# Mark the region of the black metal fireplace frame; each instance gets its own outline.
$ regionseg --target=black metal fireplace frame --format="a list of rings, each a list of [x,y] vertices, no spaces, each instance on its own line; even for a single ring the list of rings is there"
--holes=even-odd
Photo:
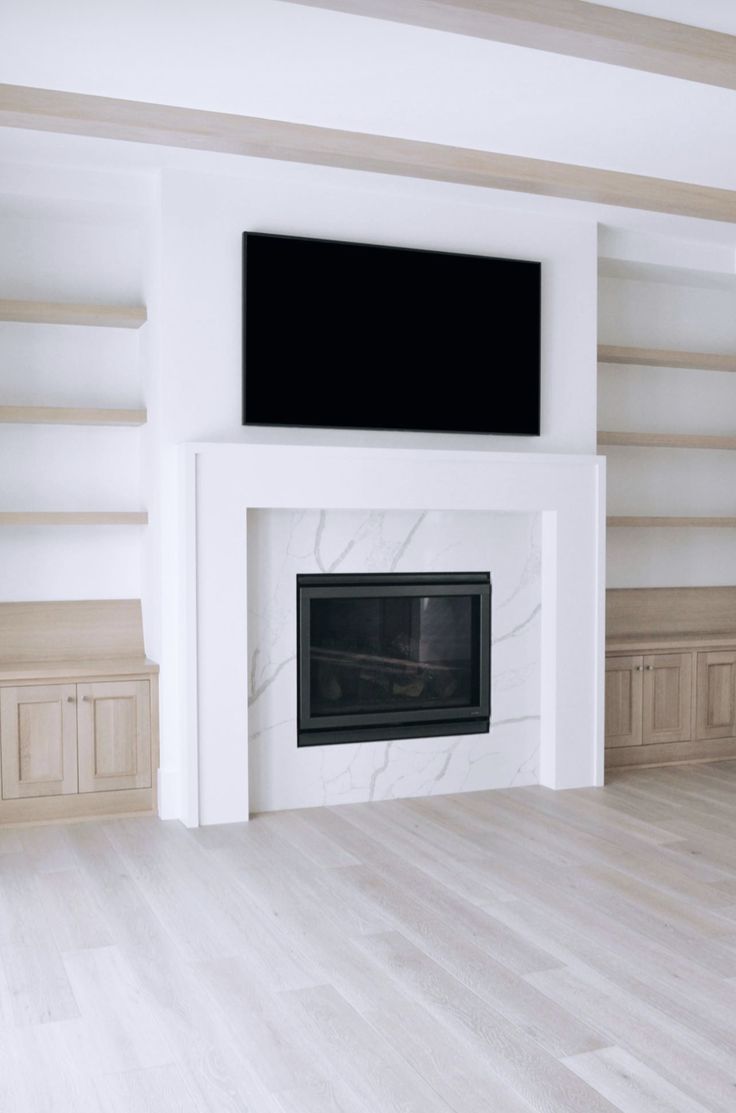
[[[297,576],[297,648],[298,722],[297,745],[304,746],[489,732],[490,726],[491,592],[490,572],[465,573],[337,574],[318,575],[302,574]],[[313,717],[310,706],[309,661],[310,601],[317,598],[388,597],[392,596],[473,595],[479,598],[478,702],[458,708],[360,713]]]

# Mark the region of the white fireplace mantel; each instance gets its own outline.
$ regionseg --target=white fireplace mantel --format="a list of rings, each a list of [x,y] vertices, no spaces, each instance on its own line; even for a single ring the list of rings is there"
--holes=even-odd
[[[361,448],[249,443],[227,444],[185,444],[183,473],[186,568],[184,587],[185,662],[187,761],[185,821],[191,824],[237,822],[248,818],[247,510],[252,509],[461,510],[538,513],[542,520],[541,624],[540,783],[558,789],[602,784],[603,772],[604,598],[605,574],[605,460],[599,457],[430,449]]]

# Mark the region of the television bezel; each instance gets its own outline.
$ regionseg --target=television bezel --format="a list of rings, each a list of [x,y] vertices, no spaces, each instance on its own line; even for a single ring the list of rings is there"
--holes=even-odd
[[[464,252],[459,252],[364,241],[345,240],[246,230],[243,234],[242,269],[242,427],[259,428],[319,430],[329,431],[334,430],[358,432],[397,432],[411,434],[432,434],[471,437],[539,438],[542,434],[542,368],[541,363],[542,341],[542,261]],[[301,424],[290,422],[256,421],[248,419],[246,413],[246,381],[247,371],[246,348],[247,318],[247,254],[249,238],[280,240],[373,249],[375,250],[471,259],[482,259],[502,263],[521,263],[536,268],[539,312],[537,334],[537,387],[535,400],[537,417],[536,432],[504,432],[443,428],[426,428],[419,426],[333,425]]]

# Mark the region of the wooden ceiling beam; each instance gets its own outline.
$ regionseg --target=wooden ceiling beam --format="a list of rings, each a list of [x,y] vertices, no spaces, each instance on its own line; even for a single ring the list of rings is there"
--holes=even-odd
[[[736,192],[708,186],[630,174],[615,171],[372,134],[332,129],[290,122],[4,84],[0,86],[0,126],[224,153],[372,172],[583,201],[732,223],[736,222]]]
[[[736,36],[580,0],[288,0],[293,3],[434,29],[546,51],[736,90]]]

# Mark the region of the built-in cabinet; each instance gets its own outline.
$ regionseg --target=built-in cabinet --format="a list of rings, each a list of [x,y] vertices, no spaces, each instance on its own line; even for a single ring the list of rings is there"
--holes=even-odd
[[[24,604],[0,604],[0,645],[15,658],[0,660],[0,823],[153,810],[155,803],[155,771],[157,764],[157,666],[144,657],[139,604],[138,600]]]
[[[151,787],[151,688],[149,680],[127,681],[114,680],[77,684],[16,685],[0,688],[0,745],[2,800]]]
[[[697,673],[696,736],[700,739],[717,739],[736,737],[736,648],[728,650],[716,650],[697,653]]]
[[[0,688],[0,745],[2,796],[4,800],[76,793],[78,789],[75,692],[75,684],[52,684],[21,687]]]
[[[691,737],[693,664],[692,653],[680,652],[643,655],[608,656],[606,668],[606,746],[611,747],[624,747],[686,741]]]
[[[97,305],[0,299],[0,321],[24,324],[41,324],[102,327],[120,329],[139,329],[146,323],[147,315],[144,306]],[[134,427],[144,425],[147,420],[146,408],[106,408],[83,406],[65,407],[41,405],[0,405],[0,424],[25,424]],[[81,511],[57,509],[51,510],[0,511],[0,526],[145,525],[149,519],[145,511]]]
[[[621,589],[607,592],[608,631],[606,666],[605,723],[606,763],[608,767],[736,757],[736,588],[699,588],[691,589]]]

